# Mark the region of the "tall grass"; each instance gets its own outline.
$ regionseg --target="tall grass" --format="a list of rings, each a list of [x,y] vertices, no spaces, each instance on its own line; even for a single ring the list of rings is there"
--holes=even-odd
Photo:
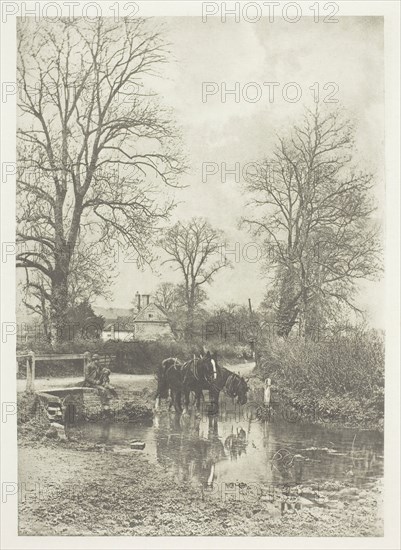
[[[275,385],[278,395],[296,408],[307,411],[319,408],[330,416],[365,416],[371,419],[383,417],[384,405],[384,340],[382,334],[373,330],[342,336],[321,342],[315,342],[297,338],[284,340],[278,339],[265,342],[259,346],[257,357],[257,372],[263,377],[270,377]]]

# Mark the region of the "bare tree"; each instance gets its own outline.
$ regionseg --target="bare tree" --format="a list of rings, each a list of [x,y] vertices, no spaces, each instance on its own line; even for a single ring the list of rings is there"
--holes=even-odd
[[[380,270],[380,245],[379,232],[374,222],[375,209],[370,191],[373,185],[373,176],[357,169],[352,161],[354,145],[352,124],[337,112],[322,112],[317,105],[315,111],[307,110],[300,125],[296,125],[288,137],[279,138],[272,158],[266,159],[249,175],[247,187],[252,197],[250,205],[261,212],[261,217],[247,217],[243,220],[254,233],[262,238],[268,250],[268,270],[273,269],[273,292],[269,295],[277,297],[276,308],[280,334],[287,335],[298,320],[303,334],[311,334],[334,307],[343,304],[357,311],[353,298],[358,280],[375,277]]]
[[[226,257],[222,255],[223,236],[221,232],[213,228],[204,218],[194,218],[186,223],[178,222],[167,231],[166,235],[160,242],[161,246],[168,255],[166,262],[173,262],[184,277],[183,290],[187,314],[186,333],[188,339],[192,339],[194,335],[194,316],[196,308],[206,297],[202,285],[209,284],[213,281],[213,277],[219,270],[228,265]]]
[[[116,258],[111,255],[101,254],[101,262],[99,262],[99,252],[98,248],[89,243],[84,244],[78,241],[71,259],[68,277],[68,297],[69,307],[73,308],[79,303],[85,301],[90,304],[97,297],[110,298],[110,285],[116,275]]]
[[[177,285],[169,282],[163,282],[157,287],[154,298],[155,303],[168,313],[173,312],[186,304],[182,299],[182,296]]]
[[[84,302],[89,303],[99,296],[110,298],[110,284],[115,274],[116,265],[112,257],[104,256],[99,264],[98,250],[90,242],[86,245],[78,241],[71,259],[68,275],[68,288],[67,305],[69,312]],[[22,296],[22,302],[26,308],[40,316],[42,322],[44,334],[48,340],[52,341],[52,325],[51,320],[52,292],[50,279],[44,276],[40,270],[25,268],[25,279],[21,286]]]
[[[167,61],[167,52],[161,36],[151,22],[142,19],[122,20],[118,24],[107,18],[99,18],[94,22],[81,19],[46,22],[24,21],[19,23],[18,71],[20,90],[19,108],[20,114],[18,161],[18,240],[25,246],[17,258],[17,266],[38,272],[47,282],[46,290],[51,306],[51,321],[62,335],[63,318],[69,298],[69,276],[78,241],[102,244],[100,255],[110,254],[111,242],[135,250],[139,263],[151,261],[150,247],[159,223],[167,218],[173,205],[171,201],[157,202],[154,197],[161,187],[176,185],[182,166],[180,155],[175,150],[176,134],[167,110],[160,107],[149,87],[158,67]]]
[[[22,294],[22,302],[25,307],[32,312],[40,317],[42,322],[44,335],[50,342],[51,336],[50,305],[50,290],[46,279],[41,272],[30,273],[30,269],[25,268],[25,279],[24,283],[20,285],[20,290]]]

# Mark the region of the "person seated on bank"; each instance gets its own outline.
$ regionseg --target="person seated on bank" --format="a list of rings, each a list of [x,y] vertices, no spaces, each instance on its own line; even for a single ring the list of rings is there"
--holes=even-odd
[[[103,394],[106,398],[110,399],[112,394],[114,397],[116,394],[115,390],[110,384],[110,370],[101,366],[99,359],[100,359],[98,354],[93,354],[92,359],[85,370],[85,378],[84,382],[85,386],[89,387],[93,387],[98,389],[99,393]]]

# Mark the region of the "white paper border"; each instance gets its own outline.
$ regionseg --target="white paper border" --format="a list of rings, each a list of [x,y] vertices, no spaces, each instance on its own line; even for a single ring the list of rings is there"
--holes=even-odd
[[[335,2],[339,5],[338,16],[384,16],[385,64],[385,130],[386,196],[386,394],[385,419],[385,474],[384,537],[325,538],[249,537],[18,537],[17,532],[17,497],[1,505],[2,535],[2,548],[9,550],[28,548],[76,548],[214,548],[327,548],[400,549],[399,525],[400,521],[400,351],[399,347],[400,329],[400,268],[400,167],[399,163],[400,141],[399,127],[400,121],[400,53],[399,49],[400,3],[396,1],[378,1],[360,0]],[[1,372],[1,389],[2,411],[5,403],[16,401],[15,350],[15,336],[3,342],[3,323],[15,322],[15,269],[13,261],[4,261],[2,255],[1,272],[1,319],[2,323]],[[63,10],[63,15],[69,15],[65,2],[9,2],[2,3],[1,40],[1,82],[15,82],[16,42],[15,17],[4,18],[4,4],[15,5],[20,16],[24,5],[26,10],[37,9],[36,4],[58,4]],[[17,458],[16,417],[8,418],[6,423],[2,415],[1,430],[1,483],[17,480]],[[140,16],[202,16],[202,1],[137,1]],[[15,100],[4,102],[1,98],[1,167],[7,162],[15,162],[15,143],[16,115]],[[15,178],[1,183],[1,244],[15,241]],[[98,1],[105,16],[113,16],[112,7],[116,2]],[[297,0],[305,15],[312,14],[309,7],[315,2]],[[76,16],[80,15],[82,7],[93,2],[82,1],[75,8]],[[278,13],[286,2],[279,2]],[[226,2],[228,9],[236,2]],[[120,7],[129,3],[120,1]]]

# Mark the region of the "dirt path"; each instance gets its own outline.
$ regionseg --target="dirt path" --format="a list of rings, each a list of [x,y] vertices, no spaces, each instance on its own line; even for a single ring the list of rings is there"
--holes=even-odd
[[[111,378],[111,382],[116,388],[125,389],[141,390],[145,387],[153,387],[155,379],[155,374],[132,374],[112,373]],[[37,378],[35,381],[35,391],[44,391],[51,388],[61,388],[73,386],[82,381],[82,377],[61,377],[53,378]],[[254,367],[254,363],[241,363],[234,365],[227,365],[227,368],[235,372],[240,372],[243,376],[250,374],[250,373]],[[26,381],[22,379],[17,379],[17,392],[20,393],[26,390]]]
[[[125,374],[117,373],[112,373],[111,380],[113,385],[142,389],[146,383],[152,383],[154,380],[154,374],[144,375]],[[60,377],[56,378],[52,377],[53,378],[37,378],[35,381],[35,391],[43,391],[52,388],[59,388],[70,387],[75,385],[83,380],[83,377]],[[26,384],[26,380],[17,380],[17,392],[21,392],[25,391]]]

